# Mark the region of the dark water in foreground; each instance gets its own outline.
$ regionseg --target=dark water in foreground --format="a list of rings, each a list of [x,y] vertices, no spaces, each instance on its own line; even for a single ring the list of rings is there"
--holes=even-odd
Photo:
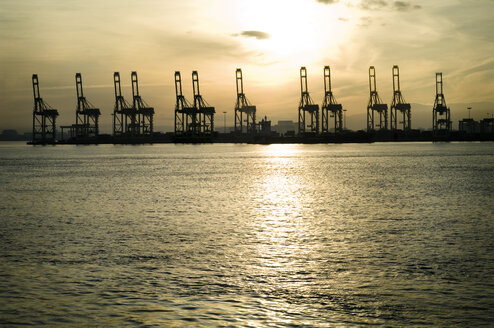
[[[220,145],[78,146],[34,147],[16,143],[0,143],[0,325],[11,326],[27,324],[53,326],[230,326],[234,327],[305,326],[475,326],[494,325],[494,143],[442,143],[314,145]]]

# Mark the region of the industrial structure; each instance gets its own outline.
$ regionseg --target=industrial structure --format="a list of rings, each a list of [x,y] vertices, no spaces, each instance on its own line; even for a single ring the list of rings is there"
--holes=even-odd
[[[113,116],[113,137],[129,137],[138,135],[139,130],[137,114],[136,108],[132,106],[126,101],[122,95],[121,89],[120,78],[119,72],[114,72],[114,86],[115,102]]]
[[[369,71],[369,79],[370,97],[369,102],[367,108],[367,132],[378,130],[387,130],[388,124],[388,116],[387,114],[388,108],[387,104],[383,104],[378,94],[376,86],[376,79],[375,70],[374,66],[370,66]],[[375,116],[379,116],[379,122],[377,125],[375,120]]]
[[[298,131],[300,135],[313,134],[317,134],[319,131],[319,105],[315,104],[310,96],[308,91],[307,76],[307,72],[305,67],[301,67],[300,72],[301,93],[301,97],[298,109]],[[306,115],[308,115],[308,121]]]
[[[52,108],[46,103],[43,100],[40,96],[39,87],[38,75],[33,73],[32,78],[34,101],[33,118],[32,139],[32,143],[54,143],[56,140],[56,117],[59,115],[58,110]]]
[[[214,131],[214,120],[215,108],[209,105],[202,97],[200,93],[199,84],[199,80],[197,71],[193,71],[192,74],[193,87],[194,101],[194,108],[197,115],[197,122],[198,126],[197,132],[201,135],[208,136],[212,135]]]
[[[235,106],[235,121],[234,130],[235,132],[244,133],[255,134],[257,129],[256,128],[256,106],[251,105],[244,93],[243,88],[243,80],[242,71],[239,67],[236,70],[236,82],[237,98]],[[243,116],[245,113],[245,122]],[[244,128],[243,122],[246,123]]]
[[[280,121],[273,128],[265,116],[260,122],[256,122],[256,107],[249,102],[244,92],[242,69],[236,68],[236,85],[237,97],[235,105],[235,120],[234,133],[226,133],[226,111],[222,111],[224,118],[223,135],[214,132],[214,121],[215,109],[204,100],[200,92],[199,79],[197,71],[192,71],[192,85],[194,101],[188,101],[183,94],[181,75],[179,71],[175,72],[176,103],[175,108],[175,133],[154,132],[154,108],[150,106],[141,98],[136,71],[131,72],[132,102],[127,102],[123,96],[119,72],[114,72],[114,88],[115,102],[113,114],[113,136],[100,133],[99,121],[101,114],[100,109],[96,108],[85,98],[81,73],[75,73],[77,101],[75,124],[65,126],[55,126],[59,112],[44,102],[40,95],[37,73],[32,75],[34,101],[32,135],[26,134],[25,138],[32,139],[29,144],[46,144],[50,143],[73,144],[112,143],[118,144],[125,143],[133,144],[149,142],[165,143],[170,142],[190,142],[194,143],[211,142],[288,143],[297,142],[308,143],[331,142],[415,141],[430,141],[494,140],[494,116],[477,121],[469,116],[458,123],[458,131],[453,131],[450,112],[444,97],[442,73],[436,73],[436,95],[433,107],[433,131],[411,130],[411,105],[405,102],[400,85],[399,67],[395,64],[392,69],[393,81],[393,96],[389,118],[390,122],[388,132],[388,105],[382,102],[377,92],[375,66],[369,66],[369,85],[370,97],[367,109],[367,132],[346,130],[345,110],[337,101],[332,91],[331,71],[329,66],[324,66],[324,95],[321,114],[322,125],[319,131],[319,105],[314,103],[309,93],[307,71],[305,67],[300,67],[300,80],[301,96],[298,108],[298,122]],[[68,129],[70,133],[69,138],[65,139],[64,129]],[[61,139],[57,139],[57,127],[61,132]]]
[[[183,94],[182,89],[181,75],[179,71],[175,71],[175,76],[176,103],[175,110],[175,135],[179,136],[182,135],[190,135],[199,134],[199,126],[197,120],[197,114],[195,108],[188,102]]]
[[[450,109],[447,107],[443,92],[443,88],[442,73],[436,73],[436,95],[433,110],[433,133],[435,136],[442,135],[448,135],[451,130]]]
[[[401,123],[403,131],[410,131],[411,127],[411,107],[409,103],[406,103],[401,92],[400,86],[399,71],[399,67],[395,64],[392,69],[393,79],[393,98],[391,106],[390,115],[390,130],[398,130],[398,124]],[[398,123],[398,111],[402,117],[402,121]]]
[[[458,131],[468,134],[480,133],[480,122],[476,121],[472,118],[465,118],[459,121]]]
[[[137,134],[141,136],[148,136],[153,134],[153,124],[154,108],[148,106],[140,96],[139,91],[137,74],[134,70],[131,74],[132,87],[133,101],[133,108],[137,116]]]
[[[99,123],[100,109],[96,108],[85,98],[83,93],[82,78],[81,73],[76,73],[75,77],[76,85],[77,99],[76,120],[76,124],[72,126],[72,136],[78,138],[82,138],[97,137],[99,134]]]
[[[343,130],[343,114],[342,105],[337,102],[332,92],[331,79],[330,67],[325,65],[324,70],[324,87],[325,93],[323,102],[322,107],[322,111],[321,116],[322,124],[321,133],[330,133],[329,118],[333,118],[334,124],[334,133],[341,133]]]
[[[485,118],[480,121],[480,133],[483,134],[489,134],[494,136],[494,118],[490,117],[492,118]]]

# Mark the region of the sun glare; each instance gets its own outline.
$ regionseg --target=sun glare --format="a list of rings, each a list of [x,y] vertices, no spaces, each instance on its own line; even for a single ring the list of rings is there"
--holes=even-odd
[[[268,33],[270,37],[264,40],[246,39],[245,44],[261,51],[272,60],[279,60],[299,63],[312,61],[321,57],[323,53],[331,52],[344,40],[348,30],[348,24],[341,19],[349,15],[347,7],[337,4],[327,6],[314,1],[310,2],[299,0],[284,1],[280,0],[251,0],[238,3],[238,20],[241,30],[253,30]]]
[[[262,153],[270,157],[277,158],[281,158],[293,156],[297,154],[301,151],[299,145],[295,144],[271,144],[264,147],[261,149],[261,153]]]

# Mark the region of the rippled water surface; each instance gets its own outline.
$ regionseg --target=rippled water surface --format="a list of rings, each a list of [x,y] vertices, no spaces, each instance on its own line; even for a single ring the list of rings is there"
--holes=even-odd
[[[494,143],[394,143],[327,145],[221,145],[62,146],[34,147],[18,143],[0,143],[0,325],[92,326],[229,326],[233,327],[306,326],[316,327],[382,325],[387,326],[489,326],[494,322]]]

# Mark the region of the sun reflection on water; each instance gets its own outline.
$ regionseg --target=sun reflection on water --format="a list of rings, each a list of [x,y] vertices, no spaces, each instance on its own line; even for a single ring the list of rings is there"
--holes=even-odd
[[[307,265],[307,259],[311,258],[312,246],[307,241],[310,235],[310,225],[307,218],[313,216],[311,209],[307,206],[309,191],[311,187],[305,177],[301,174],[301,169],[304,165],[298,145],[271,145],[260,150],[264,156],[260,165],[259,179],[252,191],[252,197],[254,204],[252,211],[252,222],[256,240],[255,251],[257,255],[252,263],[249,275],[259,281],[265,281],[264,288],[256,291],[267,296],[282,293],[292,294],[310,287],[310,270]],[[269,314],[276,316],[276,312]]]
[[[301,151],[301,145],[295,144],[271,144],[262,148],[260,151],[260,154],[269,156],[273,158],[283,158],[288,156],[292,156],[300,153]]]

